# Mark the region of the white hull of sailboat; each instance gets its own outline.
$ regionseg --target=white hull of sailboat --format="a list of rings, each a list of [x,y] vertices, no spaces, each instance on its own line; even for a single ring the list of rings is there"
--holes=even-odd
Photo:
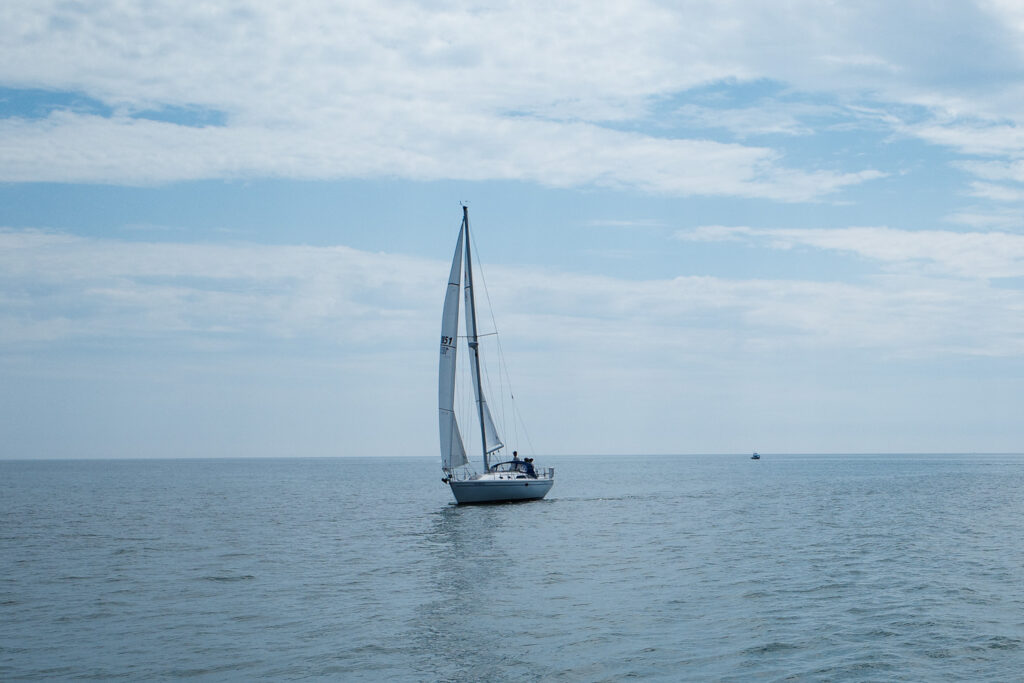
[[[535,500],[543,498],[553,486],[553,478],[525,479],[497,479],[487,478],[484,474],[484,478],[465,480],[453,480],[448,483],[458,504]]]

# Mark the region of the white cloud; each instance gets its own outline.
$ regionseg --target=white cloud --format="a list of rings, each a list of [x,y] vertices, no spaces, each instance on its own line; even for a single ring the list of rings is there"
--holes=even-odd
[[[85,103],[42,114],[5,111],[0,122],[0,180],[159,184],[183,179],[248,177],[515,180],[555,187],[609,187],[672,196],[704,195],[814,201],[893,171],[858,159],[860,137],[820,139],[839,129],[912,137],[939,151],[977,157],[960,166],[979,181],[965,187],[978,204],[949,216],[952,221],[1007,231],[969,236],[942,230],[914,232],[875,228],[800,232],[706,227],[688,239],[750,241],[773,248],[857,256],[872,273],[855,283],[689,277],[634,281],[551,270],[489,269],[492,290],[509,348],[526,349],[526,373],[556,401],[540,404],[553,415],[578,410],[581,424],[615,415],[625,436],[613,446],[594,440],[590,423],[573,431],[560,419],[550,435],[570,449],[644,448],[645,425],[663,428],[692,407],[692,428],[734,414],[736,401],[768,395],[783,414],[803,415],[833,389],[805,360],[828,358],[849,389],[831,424],[790,423],[790,434],[817,433],[834,448],[832,428],[870,400],[845,360],[860,354],[892,390],[921,366],[885,364],[894,357],[940,357],[927,375],[941,378],[950,359],[1024,354],[1021,291],[994,279],[1021,275],[1020,213],[1004,203],[1019,201],[1024,21],[1015,3],[999,1],[930,4],[712,1],[561,3],[242,1],[211,3],[14,0],[0,4],[0,88],[44,90]],[[158,422],[170,406],[183,420],[163,427],[187,445],[190,421],[241,398],[241,406],[221,434],[226,443],[251,428],[250,445],[275,436],[269,425],[283,412],[295,413],[283,447],[291,449],[311,407],[327,412],[319,453],[349,442],[384,452],[422,452],[434,429],[431,401],[442,262],[349,249],[125,242],[15,229],[0,233],[0,366],[6,378],[51,375],[54,384],[28,382],[49,425],[55,396],[73,395],[80,375],[95,375],[63,417],[81,420],[86,436],[106,410],[110,435],[119,431],[125,414],[99,405],[123,389],[122,409]],[[107,383],[107,373],[130,375],[143,355],[158,382]],[[956,422],[978,402],[941,400],[926,407]],[[395,443],[395,414],[422,416],[423,429]],[[230,376],[217,398],[190,412],[197,381],[209,387]],[[186,109],[217,125],[179,125],[150,119]],[[175,381],[164,366],[181,364],[179,348],[199,359]],[[257,385],[276,397],[262,411],[247,390]],[[784,394],[803,380],[807,401],[786,403]],[[732,144],[755,133],[776,135],[768,145]],[[875,146],[875,159],[895,159],[918,146],[895,147],[893,156]],[[702,137],[680,137],[678,124],[703,126]],[[144,404],[171,384],[175,400]],[[694,444],[658,436],[661,450]],[[703,443],[720,450],[724,441],[705,430]],[[957,391],[983,385],[931,382]],[[904,417],[896,398],[882,409]],[[624,210],[608,214],[635,223]]]
[[[771,135],[802,136],[814,134],[814,128],[806,119],[827,116],[834,119],[840,112],[837,108],[799,103],[784,103],[773,101],[766,101],[752,107],[726,109],[689,104],[680,107],[673,113],[689,125],[705,128],[720,128],[728,130],[740,140],[753,135]]]
[[[907,231],[880,227],[856,227],[837,229],[758,229],[740,226],[703,226],[693,230],[677,231],[677,238],[690,241],[746,241],[764,243],[774,249],[791,249],[797,247],[807,247],[851,253],[880,262],[899,272],[985,280],[996,278],[1024,277],[1024,235],[996,232],[979,233],[932,230]]]
[[[78,5],[51,0],[15,0],[0,7],[0,85],[82,93],[114,108],[113,117],[59,111],[44,119],[6,119],[0,127],[0,168],[6,181],[158,183],[182,179],[249,176],[312,178],[388,177],[527,180],[550,186],[627,187],[660,194],[745,196],[794,201],[811,200],[884,175],[871,169],[809,170],[792,167],[773,149],[620,132],[611,123],[644,121],[657,101],[708,83],[771,80],[797,91],[826,95],[845,104],[837,108],[765,101],[712,109],[685,103],[677,113],[702,126],[725,129],[740,139],[755,132],[800,136],[816,131],[813,118],[825,110],[863,126],[857,107],[868,102],[916,105],[934,113],[909,124],[892,115],[882,118],[895,131],[972,155],[1020,154],[1023,144],[1017,125],[1024,88],[1017,75],[1024,60],[1020,14],[1010,2],[985,2],[912,9],[875,1],[842,6],[804,0],[786,5],[694,1],[671,7],[656,2],[444,4],[353,2],[234,2],[209,5],[153,1],[143,7],[111,1]],[[168,107],[195,108],[222,113],[225,126],[195,127],[135,119],[135,113]]]
[[[1024,161],[971,161],[958,164],[963,169],[985,180],[998,181],[1024,182]]]
[[[67,457],[163,456],[429,454],[435,438],[436,347],[446,262],[333,247],[180,244],[93,239],[42,231],[0,230],[0,372],[7,387],[9,445],[15,452]],[[962,418],[979,391],[942,377],[949,363],[1024,356],[1024,291],[995,287],[980,279],[885,274],[859,284],[709,277],[631,280],[538,269],[490,267],[487,280],[515,387],[536,443],[547,452],[609,452],[743,449],[736,433],[773,434],[781,448],[835,448],[835,428],[847,424],[850,409],[864,420],[865,386],[861,370],[877,373],[869,385],[894,397],[880,411],[904,416],[906,396],[926,393],[914,379],[912,391],[902,381],[920,367],[930,367],[928,387],[954,391],[954,410],[942,399],[935,420]],[[847,448],[885,449],[886,437],[850,434],[843,441]],[[761,426],[763,397],[789,420]],[[822,400],[831,401],[835,414],[825,420],[816,411]],[[34,421],[26,425],[16,418],[29,402]],[[61,435],[42,435],[55,419],[61,424]],[[593,427],[610,419],[618,426],[606,433]],[[987,425],[994,419],[974,412],[971,419]],[[907,432],[906,444],[922,444]]]
[[[499,4],[485,8],[453,3],[434,8],[412,3],[234,3],[211,6],[158,2],[139,7],[110,2],[80,6],[54,2],[12,2],[0,10],[0,83],[13,87],[67,90],[97,98],[116,109],[112,118],[58,112],[43,120],[8,119],[0,129],[3,179],[139,183],[245,175],[308,178],[368,176],[528,180],[551,186],[631,187],[654,193],[735,195],[803,202],[882,175],[872,170],[804,170],[788,167],[774,150],[697,140],[665,139],[608,129],[606,123],[640,118],[657,98],[721,79],[776,78],[803,86],[849,82],[848,73],[879,61],[862,50],[850,50],[858,59],[832,56],[808,71],[807,60],[825,47],[861,39],[814,2],[789,16],[755,7],[699,2],[673,9],[654,3]],[[134,112],[165,107],[204,107],[224,114],[226,125],[202,128],[133,119]],[[732,115],[733,125],[795,133],[804,130],[792,114],[747,109]],[[839,12],[867,23],[876,10]],[[786,52],[773,49],[770,38],[787,44]]]
[[[417,318],[428,300],[425,276],[433,274],[422,260],[362,252],[342,247],[325,248],[137,243],[90,239],[39,231],[0,231],[0,258],[5,286],[0,309],[5,320],[0,337],[9,345],[68,338],[130,339],[172,337],[195,341],[207,338],[237,344],[303,335],[315,339],[329,338],[366,348],[374,334],[406,338],[396,330],[404,318]]]
[[[972,182],[970,186],[970,195],[1001,202],[1019,202],[1024,201],[1024,187],[1017,187],[992,183]]]
[[[506,267],[489,268],[486,281],[505,335],[530,347],[540,343],[614,365],[627,355],[634,362],[670,351],[688,356],[771,349],[873,348],[891,354],[1017,354],[1024,351],[1024,291],[991,288],[984,278],[1024,275],[1024,237],[1003,234],[907,233],[872,227],[837,231],[754,231],[748,228],[704,229],[704,240],[716,232],[724,238],[767,239],[776,249],[800,245],[850,251],[893,265],[926,261],[925,274],[892,275],[862,284],[688,277],[640,281]],[[434,342],[439,304],[438,272],[442,278],[448,264],[398,255],[372,254],[343,247],[302,247],[118,242],[31,231],[0,232],[0,263],[5,293],[0,301],[4,345],[14,349],[37,343],[74,340],[179,339],[188,344],[264,344],[276,339],[300,339],[299,345],[326,345],[344,355],[378,352],[420,352]]]
[[[495,120],[447,109],[436,116],[446,122],[446,128],[424,137],[413,134],[399,121],[380,127],[380,121],[350,120],[350,126],[276,130],[257,127],[190,127],[161,122],[59,112],[40,122],[17,119],[0,120],[0,144],[5,149],[0,181],[99,182],[145,184],[189,179],[256,175],[300,178],[397,176],[421,180],[448,178],[471,180],[526,180],[557,187],[586,186],[635,187],[651,193],[678,195],[738,195],[802,202],[882,175],[872,170],[853,173],[792,170],[776,165],[776,154],[768,149],[698,140],[658,139],[581,123],[564,124],[520,118]],[[407,112],[406,123],[417,120],[416,131],[431,128],[431,118],[420,112]]]
[[[974,229],[985,230],[1020,230],[1024,225],[1024,211],[1017,209],[1007,209],[1003,208],[985,209],[975,207],[952,213],[945,219],[952,223],[968,226]]]
[[[952,121],[944,123],[937,122],[908,126],[906,132],[931,143],[953,148],[965,154],[981,156],[1020,156],[1024,149],[1024,127],[1019,127],[1015,124],[1005,124],[999,125],[984,121],[966,122]],[[966,168],[981,168],[976,165],[962,164]]]

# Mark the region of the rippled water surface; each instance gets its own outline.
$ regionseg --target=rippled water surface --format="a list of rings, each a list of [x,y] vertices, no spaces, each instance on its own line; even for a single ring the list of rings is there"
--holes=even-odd
[[[557,468],[556,485],[544,502],[456,508],[433,459],[0,462],[0,679],[63,678],[142,678],[406,680],[529,680],[616,681],[629,677],[669,680],[1019,680],[1024,662],[1024,456],[778,456],[768,455],[758,463],[741,456],[538,458]]]

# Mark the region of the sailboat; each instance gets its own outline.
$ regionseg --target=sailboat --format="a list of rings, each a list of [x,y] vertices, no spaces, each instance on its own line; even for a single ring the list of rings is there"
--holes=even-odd
[[[531,458],[520,460],[515,452],[512,460],[502,460],[500,453],[505,446],[498,433],[484,394],[481,378],[480,346],[478,335],[469,228],[468,207],[463,205],[463,215],[452,263],[443,308],[440,350],[438,395],[440,442],[443,476],[442,481],[449,485],[458,504],[484,503],[542,499],[554,483],[554,468],[536,468]],[[464,290],[466,335],[482,454],[483,471],[478,473],[471,470],[454,409],[460,296],[463,256],[465,264],[465,283]]]

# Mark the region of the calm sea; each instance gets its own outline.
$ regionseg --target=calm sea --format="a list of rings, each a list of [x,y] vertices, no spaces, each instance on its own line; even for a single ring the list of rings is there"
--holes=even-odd
[[[434,681],[517,680],[618,681],[622,679],[876,681],[1021,680],[1024,675],[1024,456],[766,456],[758,463],[744,456],[538,458],[557,468],[556,485],[544,502],[456,508],[434,458],[0,462],[0,680],[197,678],[210,680],[299,679]]]

